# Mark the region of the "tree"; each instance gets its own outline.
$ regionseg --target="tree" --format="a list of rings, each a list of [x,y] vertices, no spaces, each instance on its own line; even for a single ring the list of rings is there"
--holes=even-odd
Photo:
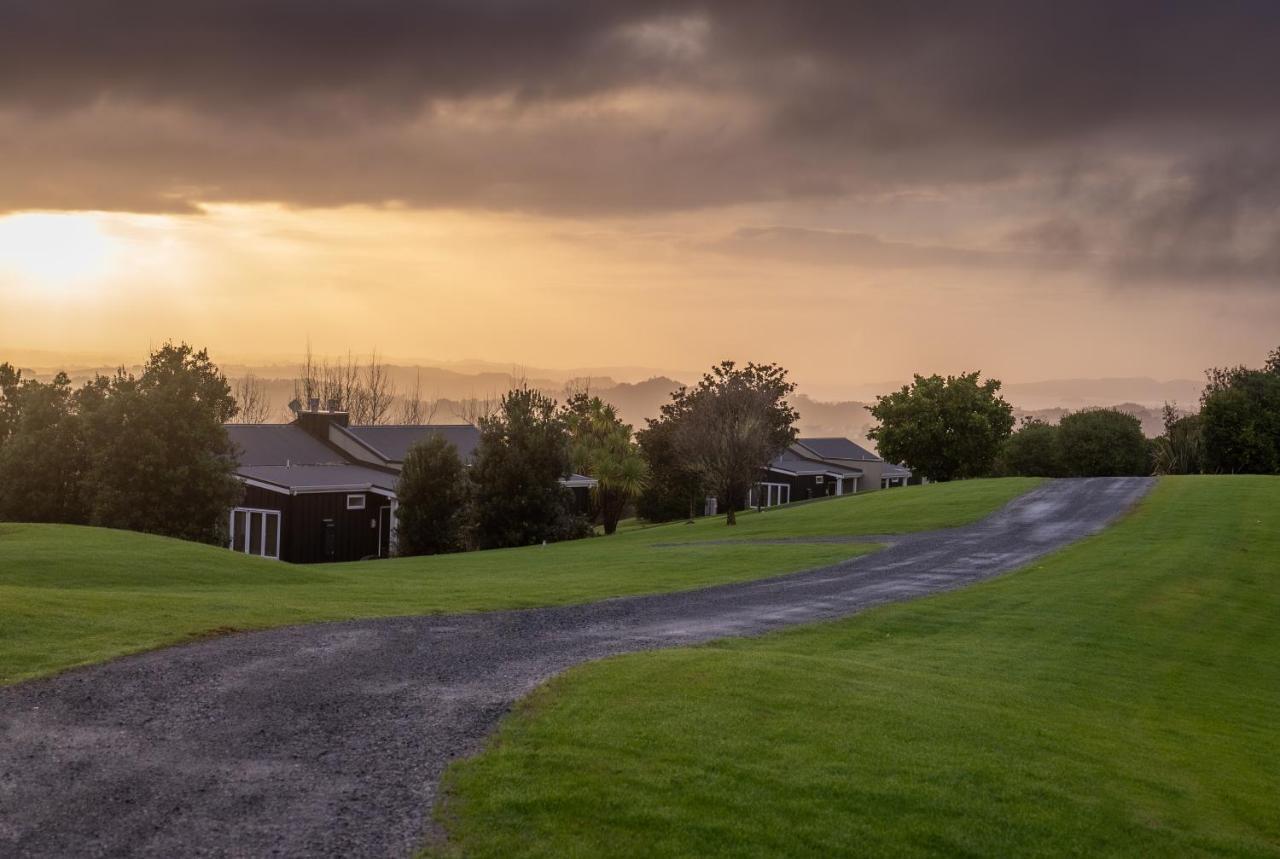
[[[878,422],[867,434],[877,442],[878,452],[886,461],[903,463],[913,471],[935,481],[983,476],[991,472],[996,457],[1014,425],[1012,407],[999,396],[1001,381],[994,379],[979,382],[980,372],[973,372],[949,377],[916,375],[912,384],[890,394],[877,397],[877,403],[868,409]]]
[[[675,437],[676,424],[670,415],[664,413],[660,418],[647,420],[647,428],[637,433],[637,442],[647,465],[648,479],[636,502],[637,515],[651,522],[668,521],[683,517],[693,519],[701,502],[707,493],[699,474],[691,468],[676,448]]]
[[[237,411],[233,419],[234,422],[244,424],[265,424],[272,415],[272,403],[265,384],[252,373],[246,373],[246,375],[235,380],[233,388],[233,396],[237,404]]]
[[[363,370],[363,383],[358,390],[358,398],[361,404],[363,413],[358,423],[368,425],[382,425],[389,421],[396,388],[385,364],[380,362],[376,349],[371,354],[370,362]]]
[[[566,404],[564,417],[570,437],[570,454],[572,469],[598,480],[593,492],[594,512],[599,519],[607,536],[615,533],[618,522],[628,504],[635,499],[646,483],[647,467],[643,457],[632,440],[632,427],[619,420],[615,407],[583,391],[571,396]]]
[[[88,504],[84,475],[87,455],[82,423],[75,409],[75,396],[68,377],[60,371],[50,383],[21,379],[21,375],[6,364],[0,366],[0,467],[0,519],[8,520],[81,524],[88,522]]]
[[[1212,472],[1273,474],[1280,470],[1280,348],[1270,353],[1263,369],[1255,370],[1242,367],[1212,369],[1207,372],[1208,384],[1201,400],[1201,423],[1205,469]]]
[[[416,369],[414,384],[412,388],[401,400],[398,418],[399,423],[406,425],[418,425],[431,424],[439,407],[439,397],[434,397],[429,400],[424,400],[422,392],[421,377],[421,368]]]
[[[152,354],[138,379],[119,370],[113,379],[100,377],[78,392],[77,399],[89,454],[86,481],[90,524],[162,534],[200,542],[221,543],[225,538],[228,509],[238,503],[244,491],[234,476],[234,451],[223,424],[235,415],[237,407],[227,382],[204,350],[168,343]]]
[[[471,474],[473,479],[476,541],[480,548],[518,546],[583,536],[591,529],[584,518],[574,513],[572,493],[558,481],[570,471],[569,439],[562,416],[558,414],[555,401],[524,385],[505,394],[494,414],[479,418],[480,438]]]
[[[761,469],[795,440],[798,414],[785,399],[796,389],[783,368],[775,364],[748,364],[740,369],[731,361],[724,361],[705,374],[697,385],[676,390],[672,402],[662,406],[662,417],[674,424],[673,439],[677,453],[716,495],[726,512],[728,525],[736,525],[736,508],[744,505],[751,486],[759,480]]]
[[[996,462],[996,473],[1007,476],[1028,476],[1051,477],[1061,476],[1064,472],[1060,444],[1058,427],[1036,418],[1024,418],[1020,428],[1006,439]]]
[[[1204,469],[1202,421],[1200,414],[1181,415],[1175,404],[1166,403],[1163,410],[1165,433],[1152,443],[1153,470],[1158,474],[1201,474]]]
[[[1064,415],[1059,424],[1059,437],[1065,473],[1069,476],[1121,476],[1150,474],[1151,468],[1148,445],[1137,417],[1112,409],[1088,409]]]
[[[422,555],[452,552],[463,548],[463,534],[468,496],[467,476],[455,446],[442,436],[433,434],[413,445],[407,453],[397,486],[397,551],[399,555]]]
[[[21,371],[14,368],[12,364],[5,362],[0,364],[0,445],[2,445],[16,427],[19,417],[19,411],[17,399],[22,381]]]

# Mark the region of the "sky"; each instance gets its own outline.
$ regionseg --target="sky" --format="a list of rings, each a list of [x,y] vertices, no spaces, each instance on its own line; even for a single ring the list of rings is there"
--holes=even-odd
[[[367,350],[408,361],[479,359],[547,367],[622,365],[699,369],[723,358],[778,362],[815,387],[978,369],[1013,381],[1100,376],[1198,377],[1206,366],[1258,362],[1280,342],[1280,8],[1269,2],[977,2],[971,3],[681,2],[187,0],[171,2],[0,0],[0,349],[137,356],[164,339],[189,340],[230,361]]]

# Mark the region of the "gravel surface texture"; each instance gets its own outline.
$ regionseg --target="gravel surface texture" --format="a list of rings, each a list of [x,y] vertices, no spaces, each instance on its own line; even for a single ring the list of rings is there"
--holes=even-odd
[[[440,836],[430,821],[439,778],[451,759],[476,752],[510,706],[538,684],[576,663],[616,654],[768,632],[798,623],[843,617],[876,605],[960,587],[1016,568],[1103,528],[1147,493],[1153,481],[1141,478],[1049,481],[972,527],[902,536],[882,551],[821,570],[700,590],[548,609],[384,619],[313,625],[219,638],[152,652],[0,689],[0,856],[409,856],[427,839]]]

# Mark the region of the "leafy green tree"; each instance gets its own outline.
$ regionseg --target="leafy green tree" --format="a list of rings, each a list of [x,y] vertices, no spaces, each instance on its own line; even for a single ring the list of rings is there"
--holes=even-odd
[[[949,377],[916,375],[912,384],[896,392],[878,397],[876,404],[868,409],[878,422],[867,434],[877,442],[879,454],[887,461],[903,463],[913,471],[935,481],[984,476],[991,472],[996,457],[1014,425],[1012,407],[999,396],[1001,381],[994,379],[979,382],[980,372],[973,372]]]
[[[1057,477],[1063,473],[1063,467],[1058,427],[1036,418],[1024,418],[1022,424],[1004,443],[996,462],[996,473],[1007,476],[1024,476]]]
[[[1069,476],[1120,476],[1149,474],[1151,470],[1148,444],[1137,417],[1112,409],[1088,409],[1064,415],[1059,424],[1059,437],[1065,473]]]
[[[788,381],[786,370],[775,364],[750,364],[738,369],[733,361],[724,361],[705,374],[696,386],[678,390],[669,404],[663,406],[663,417],[674,424],[673,436],[676,452],[716,495],[727,514],[727,525],[736,525],[736,510],[744,505],[750,488],[759,480],[761,469],[795,440],[798,414],[786,399],[795,389],[794,383]]]
[[[592,494],[595,511],[606,535],[613,534],[628,504],[636,498],[645,485],[647,476],[647,464],[632,439],[632,427],[620,420],[613,406],[585,393],[577,393],[566,403],[564,417],[570,437],[570,456],[573,469],[598,480]]]
[[[75,397],[68,377],[61,372],[49,383],[22,379],[8,364],[0,366],[0,419],[3,423],[0,440],[0,519],[26,521],[82,524],[88,521],[87,495],[84,480],[87,458],[82,422],[75,410]]]
[[[518,546],[578,537],[591,533],[588,521],[574,512],[572,493],[558,481],[570,472],[569,437],[554,400],[537,391],[524,387],[506,393],[496,413],[479,419],[481,435],[471,475],[475,485],[474,498],[476,541],[480,548]]]
[[[700,475],[689,467],[687,460],[677,451],[675,439],[676,421],[665,406],[662,417],[647,419],[647,428],[637,433],[637,442],[646,461],[649,478],[636,503],[637,515],[650,522],[662,522],[686,517],[692,521],[707,493]]]
[[[1175,404],[1166,403],[1163,412],[1165,433],[1152,442],[1153,470],[1158,474],[1199,474],[1204,470],[1202,419],[1199,414],[1181,415]]]
[[[234,477],[234,450],[223,424],[237,412],[228,382],[204,350],[196,351],[189,345],[168,343],[152,353],[138,379],[121,371],[112,379],[99,378],[82,389],[77,398],[90,458],[85,478],[90,524],[134,530],[217,544],[224,542],[228,510],[243,497],[243,488]]]
[[[1239,367],[1208,370],[1208,383],[1201,402],[1201,423],[1205,469],[1210,472],[1275,474],[1280,470],[1280,348],[1270,354],[1262,370]]]
[[[454,445],[440,435],[431,435],[413,445],[407,453],[397,486],[398,507],[397,554],[402,555],[427,555],[457,551],[463,548],[463,533],[466,520],[468,497],[467,475]]]
[[[18,399],[22,382],[21,371],[16,369],[9,362],[0,363],[0,445],[2,445],[15,428],[19,417]]]

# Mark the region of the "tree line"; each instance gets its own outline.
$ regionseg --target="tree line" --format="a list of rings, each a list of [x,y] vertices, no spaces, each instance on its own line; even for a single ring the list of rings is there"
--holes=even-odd
[[[0,520],[54,522],[128,529],[211,543],[224,541],[228,509],[238,503],[244,490],[234,476],[233,450],[223,424],[235,416],[238,408],[227,381],[205,352],[184,344],[166,344],[151,354],[138,377],[121,369],[111,376],[99,375],[75,389],[64,372],[46,383],[26,378],[9,363],[0,364]]]
[[[1233,367],[1209,369],[1198,412],[1184,415],[1174,403],[1164,406],[1164,433],[1156,439],[1145,438],[1138,418],[1114,409],[1096,408],[1065,414],[1056,425],[1030,417],[1014,430],[1013,408],[999,395],[999,379],[982,380],[978,372],[951,376],[916,376],[912,384],[878,399],[870,411],[879,423],[869,432],[884,459],[909,466],[916,474],[938,481],[983,476],[1029,476],[1064,477],[1215,473],[1280,473],[1280,348],[1270,352],[1262,368]]]
[[[620,420],[614,407],[586,391],[574,392],[562,406],[542,392],[522,386],[505,394],[492,412],[479,417],[480,440],[472,467],[465,468],[454,447],[435,435],[416,444],[407,455],[398,490],[399,550],[402,554],[422,554],[523,545],[586,536],[597,523],[606,535],[615,533],[619,520],[630,511],[655,521],[694,515],[709,490],[725,501],[730,526],[764,466],[795,439],[797,414],[785,398],[795,389],[783,368],[770,364],[737,365],[726,360],[712,369],[694,386],[677,389],[659,417],[638,433]],[[571,495],[558,480],[572,471],[597,480],[586,514],[575,514]]]
[[[694,514],[705,493],[716,493],[730,512],[742,505],[762,466],[794,439],[797,414],[785,400],[795,387],[777,365],[722,362],[693,386],[674,391],[672,401],[638,433],[621,421],[614,407],[584,389],[569,392],[563,404],[522,384],[499,399],[478,401],[469,419],[481,430],[474,464],[464,467],[454,447],[435,435],[416,445],[407,457],[398,489],[401,551],[408,554],[521,545],[582,537],[599,525],[605,534],[614,533],[621,518],[635,511],[654,520]],[[64,372],[45,382],[26,377],[9,363],[0,364],[0,520],[81,524],[128,529],[216,544],[226,542],[227,510],[241,502],[244,489],[234,476],[237,456],[224,425],[263,405],[249,387],[233,385],[202,349],[170,342],[152,352],[137,377],[121,368],[113,375],[98,375],[76,388]],[[365,403],[351,418],[355,424],[379,418],[389,387],[381,384],[376,356],[367,366],[305,360],[297,388],[339,408]],[[580,510],[560,479],[576,471],[597,481],[585,511]]]

